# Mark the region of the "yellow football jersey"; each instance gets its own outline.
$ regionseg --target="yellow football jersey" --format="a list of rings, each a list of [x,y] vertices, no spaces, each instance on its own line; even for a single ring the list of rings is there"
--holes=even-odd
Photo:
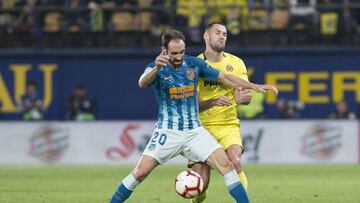
[[[204,81],[203,78],[199,78],[198,85],[198,95],[200,101],[205,101],[211,99],[217,98],[223,95],[227,97],[231,100],[231,105],[222,107],[218,106],[215,106],[205,111],[200,112],[199,115],[201,121],[204,126],[213,125],[240,124],[237,115],[237,110],[236,108],[237,104],[234,97],[234,93],[235,89],[232,87],[226,86],[217,81]],[[226,73],[232,74],[240,77],[243,79],[248,81],[247,72],[246,67],[243,61],[239,58],[231,54],[224,52],[224,58],[219,62],[211,62],[207,60],[204,56],[204,54],[199,54],[198,58],[204,59],[209,65],[215,68],[221,72]]]

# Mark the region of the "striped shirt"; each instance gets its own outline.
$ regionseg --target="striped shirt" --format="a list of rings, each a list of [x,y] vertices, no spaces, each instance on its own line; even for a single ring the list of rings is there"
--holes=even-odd
[[[206,80],[217,80],[219,73],[219,71],[206,64],[204,60],[194,57],[185,55],[182,63],[179,67],[175,69],[168,65],[165,65],[157,74],[152,84],[155,90],[156,97],[159,107],[158,120],[156,126],[159,129],[173,129],[182,131],[186,130],[190,130],[201,126],[198,116],[197,87],[198,79],[200,76]],[[146,68],[146,69],[155,67],[155,62],[151,62]]]

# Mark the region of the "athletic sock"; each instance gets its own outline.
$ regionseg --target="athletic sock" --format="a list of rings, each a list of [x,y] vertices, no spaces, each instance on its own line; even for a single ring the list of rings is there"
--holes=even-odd
[[[140,184],[140,181],[136,180],[134,176],[131,174],[124,178],[123,180],[113,195],[109,203],[122,203],[129,198],[136,186]]]
[[[247,193],[245,189],[241,183],[237,174],[235,170],[234,170],[224,175],[224,180],[229,192],[234,199],[235,199],[237,203],[250,203]]]
[[[238,175],[240,179],[240,181],[247,192],[248,185],[248,181],[246,176],[244,172],[245,171],[240,171],[242,172],[238,173]]]

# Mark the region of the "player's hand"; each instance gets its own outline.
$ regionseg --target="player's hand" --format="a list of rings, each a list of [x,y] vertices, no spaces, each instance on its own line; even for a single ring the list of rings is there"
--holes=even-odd
[[[225,96],[221,96],[215,99],[213,99],[212,104],[212,106],[227,106],[231,105],[231,100],[227,97]]]
[[[169,64],[170,57],[166,54],[166,50],[165,49],[156,57],[155,61],[156,67],[160,70],[164,65]]]
[[[276,87],[272,85],[269,85],[265,84],[263,85],[257,85],[256,90],[256,91],[260,92],[265,93],[269,90],[275,91],[273,92],[277,95],[278,95],[278,91]]]
[[[237,103],[240,104],[249,104],[251,100],[252,96],[251,95],[251,91],[247,89],[239,88],[235,90],[234,97]]]

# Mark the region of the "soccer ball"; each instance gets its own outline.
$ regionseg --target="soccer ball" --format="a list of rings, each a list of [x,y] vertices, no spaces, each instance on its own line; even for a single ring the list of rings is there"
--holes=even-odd
[[[203,181],[201,177],[198,173],[195,172],[190,170],[189,170],[181,172],[177,177],[176,177],[174,185],[175,187],[175,191],[181,196],[188,199],[198,196],[203,190]]]

